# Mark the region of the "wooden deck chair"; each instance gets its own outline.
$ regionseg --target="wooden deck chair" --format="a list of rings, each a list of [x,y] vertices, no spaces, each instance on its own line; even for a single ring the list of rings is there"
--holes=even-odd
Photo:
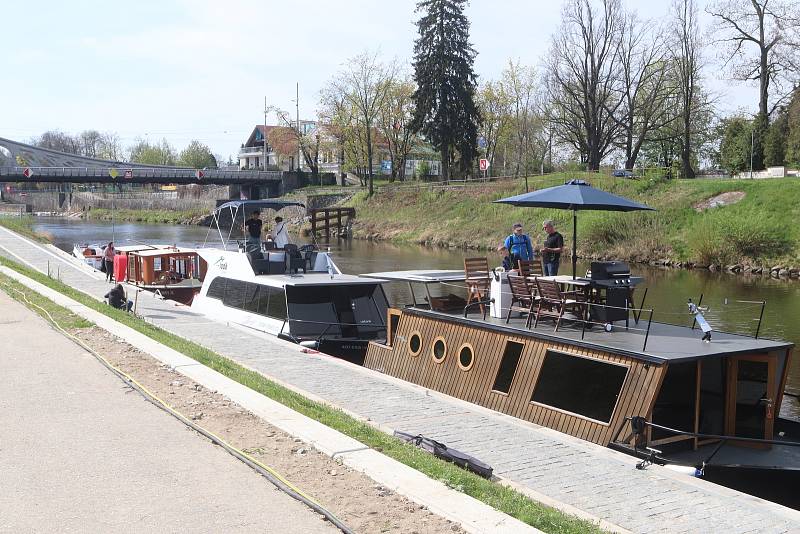
[[[467,303],[464,314],[473,302],[479,303],[481,313],[485,314],[485,309],[484,304],[487,303],[491,277],[491,272],[489,268],[487,257],[481,257],[477,258],[464,258],[465,281],[467,288]]]
[[[527,314],[526,324],[526,328],[529,328],[533,317],[533,309],[537,300],[532,293],[531,287],[523,276],[517,275],[512,273],[508,275],[508,279],[512,297],[505,322],[509,324],[511,313],[514,311]]]
[[[536,282],[539,298],[535,316],[534,329],[538,324],[540,317],[551,317],[555,319],[555,326],[554,331],[558,331],[560,323],[565,311],[571,311],[584,320],[585,302],[579,292],[562,292],[558,283],[552,280],[543,280],[540,278],[536,278]]]
[[[533,278],[544,275],[543,266],[540,259],[526,260],[518,259],[519,274],[527,279],[531,279],[531,284]]]

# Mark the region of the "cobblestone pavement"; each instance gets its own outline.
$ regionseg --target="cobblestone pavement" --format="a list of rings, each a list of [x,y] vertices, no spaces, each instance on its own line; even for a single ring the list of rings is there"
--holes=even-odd
[[[303,354],[298,348],[264,334],[206,319],[190,310],[142,293],[139,297],[137,311],[153,324],[196,342],[280,381],[310,393],[389,430],[394,429],[424,434],[480,458],[494,467],[497,475],[634,532],[800,532],[800,513],[714,484],[656,467],[641,471],[635,469],[635,461],[632,457],[454,399],[443,396],[364,368],[356,367],[329,357]],[[71,262],[58,253],[19,238],[0,228],[0,253],[12,252],[43,271],[57,263],[63,281],[87,293],[102,296],[109,286],[82,268],[66,266]]]

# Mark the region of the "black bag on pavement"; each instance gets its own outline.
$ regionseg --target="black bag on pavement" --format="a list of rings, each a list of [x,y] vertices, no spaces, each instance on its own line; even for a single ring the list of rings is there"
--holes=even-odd
[[[414,445],[433,454],[437,457],[456,464],[485,478],[491,478],[493,472],[493,468],[487,464],[463,452],[448,447],[444,444],[421,435],[416,435],[394,430],[394,436],[406,442]]]

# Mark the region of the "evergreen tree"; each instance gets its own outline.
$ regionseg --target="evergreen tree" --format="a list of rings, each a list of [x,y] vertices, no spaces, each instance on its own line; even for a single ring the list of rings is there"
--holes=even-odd
[[[412,123],[441,154],[442,164],[441,179],[446,180],[450,175],[450,164],[457,156],[462,171],[467,172],[472,166],[477,154],[477,130],[481,117],[475,102],[477,79],[472,67],[477,54],[469,41],[469,22],[463,12],[467,0],[419,0],[416,10],[425,13],[417,22],[419,34],[414,47],[414,77],[417,87],[413,97],[415,104],[415,114]]]
[[[783,107],[779,112],[777,116],[770,125],[764,139],[764,162],[765,166],[783,166],[785,163],[786,145],[789,132],[788,112]]]

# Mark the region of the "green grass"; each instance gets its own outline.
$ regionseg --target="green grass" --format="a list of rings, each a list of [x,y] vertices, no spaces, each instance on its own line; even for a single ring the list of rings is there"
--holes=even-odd
[[[21,217],[15,216],[0,216],[0,226],[2,226],[36,241],[44,243],[48,243],[52,241],[51,237],[44,233],[34,231],[33,228],[35,221],[34,216],[26,215]]]
[[[126,221],[150,223],[183,224],[191,221],[195,221],[207,215],[208,211],[204,209],[190,210],[145,210],[115,209],[113,212],[114,219],[118,221]],[[88,219],[111,220],[112,217],[112,210],[103,208],[94,208],[86,211],[84,216]]]
[[[275,383],[208,349],[147,323],[133,315],[114,309],[75,289],[24,266],[0,256],[0,263],[134,329],[163,344],[284,405],[366,444],[370,447],[447,485],[541,530],[551,533],[573,533],[602,532],[595,525],[545,506],[514,490],[483,478],[436,458],[338,410],[308,399]]]
[[[655,207],[658,211],[628,213],[585,211],[578,213],[578,255],[584,257],[603,257],[633,260],[668,259],[701,263],[796,264],[800,262],[800,225],[793,224],[800,215],[800,180],[791,178],[763,180],[720,180],[716,179],[668,180],[657,177],[634,180],[577,172],[532,177],[528,179],[530,190],[558,185],[571,178],[584,178],[596,187]],[[382,190],[371,199],[361,191],[347,204],[356,207],[355,236],[438,246],[453,246],[484,250],[493,249],[509,234],[513,222],[522,221],[535,243],[544,239],[539,226],[545,218],[554,219],[571,248],[572,214],[565,210],[518,208],[491,202],[497,199],[525,192],[524,179],[516,179],[449,190]],[[734,204],[697,213],[694,204],[729,190],[745,192],[744,199]]]
[[[63,328],[67,330],[92,327],[93,323],[75,314],[68,310],[4,274],[0,273],[0,288],[11,297],[43,317],[47,319],[46,315],[42,309],[46,310],[55,321]]]

